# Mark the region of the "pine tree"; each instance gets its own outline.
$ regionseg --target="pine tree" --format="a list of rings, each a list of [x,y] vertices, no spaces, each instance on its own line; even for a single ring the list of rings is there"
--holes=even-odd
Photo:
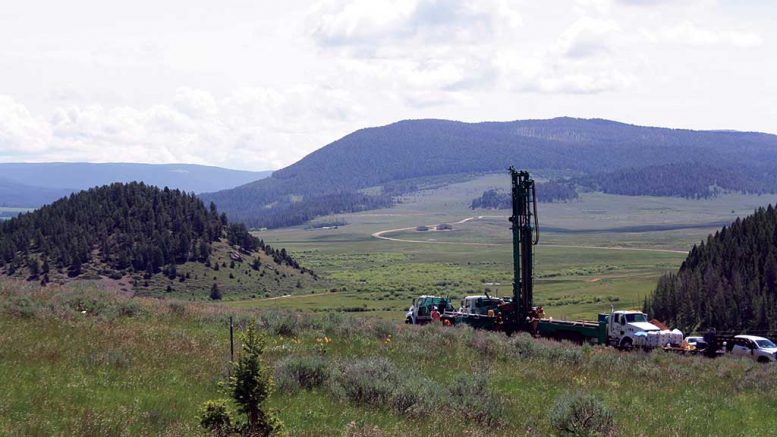
[[[222,295],[217,284],[215,283],[214,283],[211,288],[210,293],[210,299],[215,300],[221,300],[222,296]]]
[[[233,376],[229,378],[228,387],[230,394],[240,407],[240,411],[248,416],[248,435],[267,436],[279,429],[281,425],[275,414],[265,408],[264,403],[271,394],[273,387],[271,370],[262,358],[266,343],[264,337],[258,332],[254,323],[250,323],[242,337],[242,349],[237,361],[232,363]]]

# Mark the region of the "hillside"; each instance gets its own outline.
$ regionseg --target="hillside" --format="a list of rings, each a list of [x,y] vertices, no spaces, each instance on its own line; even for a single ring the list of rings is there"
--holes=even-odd
[[[644,127],[597,119],[558,118],[547,120],[532,120],[504,122],[467,123],[442,120],[409,120],[380,127],[358,130],[312,153],[296,163],[273,173],[271,177],[232,189],[203,195],[204,200],[213,201],[231,217],[256,227],[278,225],[275,219],[293,206],[303,209],[306,202],[316,202],[323,194],[352,193],[365,188],[413,178],[453,174],[504,171],[510,164],[520,168],[569,171],[588,174],[682,162],[716,165],[723,162],[765,175],[777,167],[777,135],[725,131],[698,131]],[[348,212],[363,207],[360,203],[354,208],[346,201],[344,205],[335,202],[327,213]],[[286,225],[299,223],[291,219]]]
[[[260,172],[242,171],[208,166],[185,164],[143,164],[121,163],[0,163],[0,206],[25,207],[37,207],[51,202],[70,193],[116,182],[143,182],[148,185],[177,189],[187,192],[207,192],[231,188],[269,176],[270,172]]]
[[[771,205],[767,208],[760,208],[752,215],[742,220],[738,218],[735,222],[712,235],[692,249],[677,273],[665,274],[659,281],[654,293],[645,301],[645,309],[653,316],[688,332],[710,328],[739,333],[743,331],[765,334],[777,334],[777,211]]]
[[[772,173],[765,171],[760,172],[753,167],[727,168],[695,163],[676,163],[638,168],[630,168],[607,173],[602,173],[572,179],[571,183],[596,191],[613,194],[633,195],[668,196],[696,199],[715,197],[723,191],[760,194],[777,192],[777,177]]]
[[[205,296],[213,285],[223,290],[275,294],[281,291],[287,292],[315,280],[313,274],[300,266],[284,249],[275,249],[249,234],[243,224],[229,224],[225,215],[220,215],[213,204],[209,210],[195,195],[175,190],[155,188],[141,183],[117,183],[76,193],[34,211],[0,223],[0,274],[48,283],[80,279],[109,279],[121,282],[120,288],[131,287],[140,292],[168,291],[193,292],[199,297]]]

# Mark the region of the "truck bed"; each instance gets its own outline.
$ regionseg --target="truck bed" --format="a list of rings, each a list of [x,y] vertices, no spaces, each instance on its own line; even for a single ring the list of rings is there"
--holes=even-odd
[[[546,319],[540,319],[537,325],[537,334],[546,337],[558,339],[563,339],[581,343],[587,342],[591,343],[606,344],[606,326],[598,322],[588,321],[569,321]]]

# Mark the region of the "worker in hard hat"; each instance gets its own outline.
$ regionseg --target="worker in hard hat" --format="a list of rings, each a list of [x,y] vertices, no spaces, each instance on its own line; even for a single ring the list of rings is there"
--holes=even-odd
[[[441,315],[436,306],[433,306],[432,308],[431,315],[431,319],[433,323],[436,323],[440,321]]]

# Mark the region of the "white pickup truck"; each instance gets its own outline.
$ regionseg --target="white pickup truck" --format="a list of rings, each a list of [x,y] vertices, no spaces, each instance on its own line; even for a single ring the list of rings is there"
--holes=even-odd
[[[758,362],[766,363],[768,362],[777,361],[777,346],[770,340],[763,337],[748,335],[736,335],[730,347],[730,353],[733,355],[749,357]]]

